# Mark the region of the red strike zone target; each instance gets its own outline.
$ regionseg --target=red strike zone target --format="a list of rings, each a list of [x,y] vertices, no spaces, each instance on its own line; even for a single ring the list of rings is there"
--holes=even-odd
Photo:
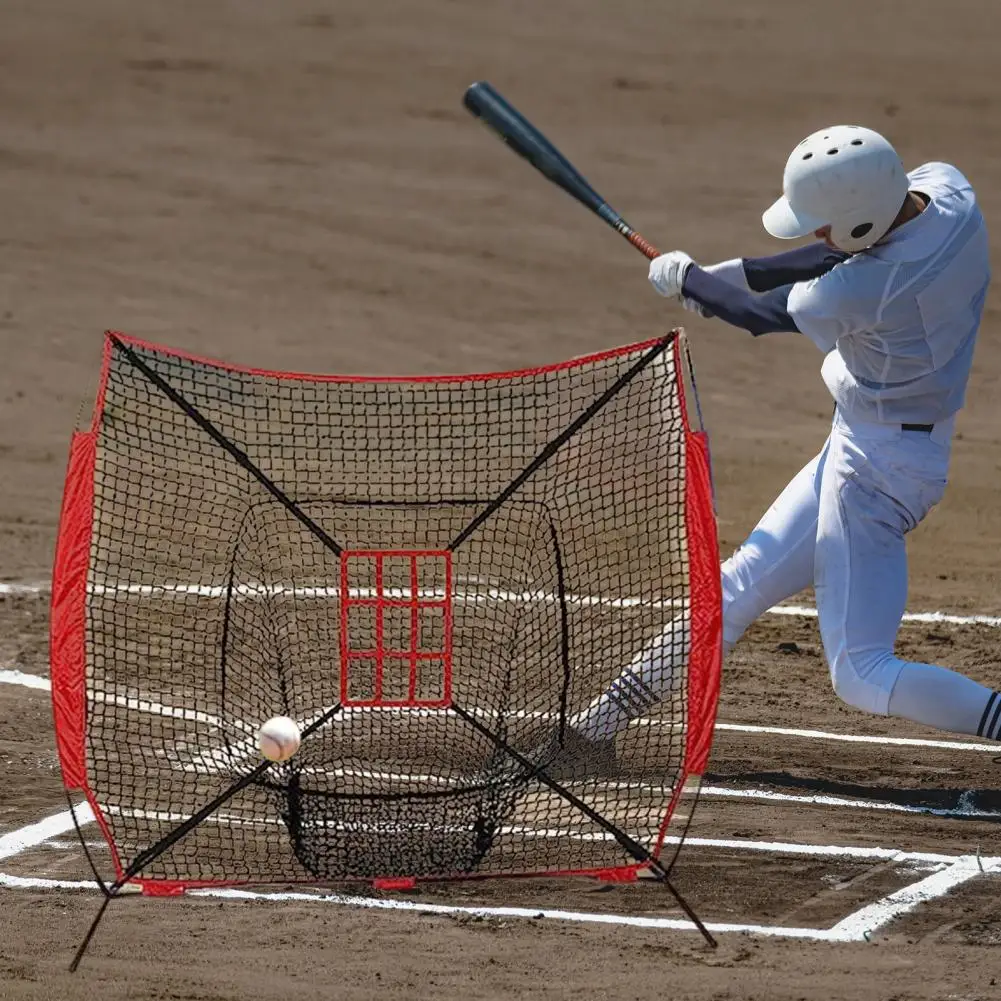
[[[689,423],[690,371],[682,333],[540,368],[504,373],[413,378],[317,376],[239,368],[110,332],[91,427],[73,435],[53,575],[50,665],[56,738],[65,788],[84,795],[111,850],[112,872],[159,894],[198,885],[614,872],[627,876],[639,867],[633,844],[658,859],[685,782],[705,769],[712,739],[721,664],[720,580],[707,439]],[[668,679],[655,703],[633,685],[615,689],[654,724],[626,728],[615,739],[616,776],[567,780],[573,800],[540,783],[541,755],[653,639],[661,637]],[[296,757],[257,773],[256,728],[277,714],[292,717],[306,733]],[[179,828],[221,797],[222,803],[177,837]]]
[[[452,606],[451,553],[447,551],[360,550],[343,552],[341,556],[341,704],[350,707],[404,707],[445,708],[451,702],[451,652]],[[385,610],[402,608],[410,614],[409,645],[404,651],[385,647]],[[374,648],[356,649],[352,641],[352,609],[370,609],[375,613]],[[387,586],[385,570],[387,560],[402,561],[409,566],[409,587],[392,589]],[[371,592],[353,593],[352,561],[372,566],[375,585]],[[437,618],[441,636],[439,647],[428,650],[422,643],[422,617],[429,612]],[[387,695],[385,681],[386,671],[405,667],[406,697]],[[445,581],[441,595],[422,593],[421,582],[425,575],[422,571],[429,564],[435,568],[434,576]],[[436,697],[420,697],[419,691],[429,686],[441,693]],[[359,673],[363,673],[361,690],[370,694],[353,694]],[[353,671],[353,665],[369,669],[363,672]]]

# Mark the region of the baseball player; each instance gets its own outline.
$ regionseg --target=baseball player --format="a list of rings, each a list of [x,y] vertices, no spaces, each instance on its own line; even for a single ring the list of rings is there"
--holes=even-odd
[[[818,242],[773,257],[731,260],[703,269],[681,250],[665,254],[650,263],[649,279],[657,292],[707,316],[715,316],[756,336],[781,331],[802,333],[823,352],[822,376],[835,401],[834,425],[819,454],[794,477],[740,548],[722,566],[724,652],[729,651],[752,622],[773,605],[814,584],[823,645],[835,693],[847,703],[868,712],[896,716],[948,731],[1001,740],[1001,695],[945,667],[902,660],[893,650],[908,591],[905,537],[941,498],[946,484],[955,415],[962,407],[990,274],[986,228],[971,185],[955,166],[933,161],[907,173],[892,145],[878,133],[857,126],[836,126],[811,134],[792,151],[785,167],[782,196],[763,214],[764,229],[781,240],[814,235]],[[688,650],[686,625],[678,621],[651,642],[588,709],[577,715],[552,766],[554,774],[614,772],[614,734],[672,693]]]

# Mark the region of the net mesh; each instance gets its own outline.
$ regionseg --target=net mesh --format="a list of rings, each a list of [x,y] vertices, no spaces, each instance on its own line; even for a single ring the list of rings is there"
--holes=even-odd
[[[267,718],[286,714],[305,727],[335,709],[289,763],[277,764],[143,869],[142,878],[176,881],[273,881],[595,870],[632,862],[616,838],[504,749],[505,744],[538,766],[540,749],[562,745],[571,719],[600,695],[641,647],[689,614],[681,357],[672,337],[551,368],[505,375],[382,381],[298,376],[237,370],[111,335],[97,415],[86,610],[85,781],[124,867],[257,765],[256,730]],[[659,704],[616,736],[617,775],[568,778],[565,788],[648,850],[654,850],[684,771],[688,689],[684,649],[672,687]]]

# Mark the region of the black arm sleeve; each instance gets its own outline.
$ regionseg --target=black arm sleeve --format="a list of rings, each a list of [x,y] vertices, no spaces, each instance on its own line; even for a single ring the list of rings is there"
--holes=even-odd
[[[749,287],[755,292],[766,292],[780,287],[818,278],[849,257],[848,253],[828,247],[819,241],[787,252],[765,257],[743,259],[743,269]]]
[[[799,332],[787,309],[787,304],[792,283],[760,295],[748,292],[710,274],[694,264],[688,269],[683,285],[682,295],[696,301],[717,317],[756,336],[771,332]]]

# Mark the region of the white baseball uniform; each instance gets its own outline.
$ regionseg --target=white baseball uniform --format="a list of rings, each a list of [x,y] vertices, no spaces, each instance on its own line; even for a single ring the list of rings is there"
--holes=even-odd
[[[954,166],[932,162],[909,173],[909,189],[927,198],[925,210],[866,251],[825,264],[820,276],[777,289],[744,326],[758,334],[770,329],[799,329],[825,353],[822,374],[837,406],[830,434],[820,453],[791,481],[741,547],[722,566],[724,649],[729,650],[753,621],[773,605],[814,584],[822,639],[834,688],[844,701],[870,712],[896,715],[948,730],[1001,739],[1001,695],[945,668],[905,661],[894,655],[894,643],[906,602],[907,570],[904,538],[942,497],[947,478],[955,413],[962,407],[990,273],[986,228],[970,184]],[[574,722],[579,731],[594,739],[609,738],[632,717],[665,696],[676,680],[663,650],[687,648],[674,625],[642,652],[599,699]],[[725,296],[696,294],[724,281],[749,289],[745,268],[726,262],[685,281],[684,294],[731,322],[739,322],[740,308],[725,304]]]

